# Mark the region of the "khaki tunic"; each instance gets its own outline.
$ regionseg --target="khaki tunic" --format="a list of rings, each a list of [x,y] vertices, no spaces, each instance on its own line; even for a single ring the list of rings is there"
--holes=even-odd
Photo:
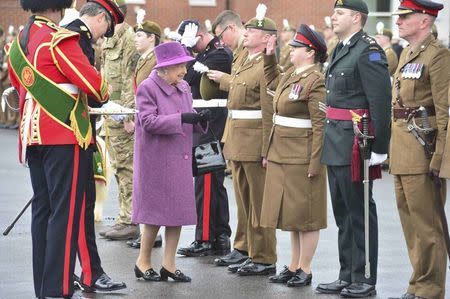
[[[148,77],[156,64],[156,57],[153,50],[151,52],[147,54],[144,58],[141,57],[138,61],[136,68],[135,75],[135,87],[139,86],[141,82],[148,78]]]
[[[438,191],[428,174],[430,169],[440,170],[446,135],[445,128],[448,122],[448,85],[450,77],[450,51],[445,48],[430,34],[423,43],[413,50],[409,47],[404,49],[399,60],[399,65],[394,75],[393,94],[394,108],[399,106],[397,94],[398,92],[405,107],[434,106],[437,116],[429,116],[429,123],[436,131],[437,135],[435,152],[430,160],[425,157],[424,150],[412,134],[408,132],[406,121],[393,119],[392,123],[390,149],[390,171],[394,176],[395,190],[397,205],[413,271],[409,282],[408,293],[414,294],[419,297],[434,299],[441,299],[445,297],[446,253],[442,228],[437,209]],[[405,67],[408,63],[423,64],[423,68],[419,78],[414,79],[402,77],[402,72],[412,68]],[[442,178],[441,183],[442,187],[439,198],[445,201],[446,195],[446,182]],[[400,87],[398,91],[396,85]]]
[[[389,75],[393,76],[397,68],[398,64],[398,59],[397,55],[394,50],[390,47],[384,49],[386,56],[388,64]]]
[[[269,84],[269,88],[276,88],[273,103],[274,110],[277,115],[288,117],[311,120],[313,128],[294,128],[277,125],[273,125],[270,136],[267,158],[269,162],[267,170],[261,219],[262,226],[295,231],[313,231],[327,227],[326,202],[326,174],[325,167],[320,163],[325,115],[319,108],[319,102],[325,103],[325,91],[324,78],[319,65],[315,65],[298,74],[293,73],[296,68],[292,67],[284,74],[265,72],[265,77]],[[303,87],[297,100],[290,100],[289,95],[295,83]],[[274,64],[274,56],[265,56],[265,65]],[[316,174],[315,178],[311,179],[307,177],[308,173]]]
[[[263,61],[263,54],[261,52],[251,60],[242,59],[240,64],[233,65],[231,75],[223,76],[229,78],[228,82],[223,84],[221,79],[221,86],[227,84],[229,93],[227,106],[229,110],[262,110],[262,119],[228,119],[228,133],[225,141],[224,152],[226,159],[237,161],[261,161],[267,151],[268,139],[272,125],[272,120],[273,110],[271,97],[267,93],[267,89],[264,78]]]

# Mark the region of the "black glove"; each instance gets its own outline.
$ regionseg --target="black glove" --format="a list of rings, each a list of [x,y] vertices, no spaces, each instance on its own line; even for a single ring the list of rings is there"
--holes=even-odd
[[[181,113],[181,122],[183,123],[192,124],[196,124],[200,122],[201,120],[201,118],[200,114],[196,113],[187,112],[185,113]]]
[[[207,109],[203,109],[205,110],[202,110],[198,113],[201,118],[200,120],[203,122],[205,122],[211,120],[212,115],[211,110]]]

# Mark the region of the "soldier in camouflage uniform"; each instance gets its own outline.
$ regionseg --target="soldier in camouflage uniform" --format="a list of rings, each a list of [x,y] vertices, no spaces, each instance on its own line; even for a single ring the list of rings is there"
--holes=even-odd
[[[134,117],[130,115],[126,116],[121,116],[107,117],[105,124],[105,130],[108,150],[111,158],[111,162],[118,186],[119,200],[119,213],[116,224],[101,232],[100,235],[113,240],[124,240],[137,238],[139,235],[139,226],[131,223],[133,160],[134,132]],[[132,27],[125,22],[116,26],[114,36],[105,40],[102,46],[102,72],[107,80],[113,86],[113,91],[110,97],[110,101],[128,108],[135,108],[135,103],[133,89],[133,77],[137,60],[139,57],[135,49],[134,42],[134,32]],[[124,0],[116,0],[125,16],[127,6]]]

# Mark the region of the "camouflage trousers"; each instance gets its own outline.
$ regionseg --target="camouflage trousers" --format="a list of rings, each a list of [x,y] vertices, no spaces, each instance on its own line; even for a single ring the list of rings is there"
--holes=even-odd
[[[118,129],[111,129],[116,132],[107,137],[107,147],[110,157],[111,164],[118,186],[119,215],[116,221],[117,223],[126,224],[131,224],[132,199],[133,181],[133,158],[134,134],[127,133],[124,129],[122,134],[116,134]]]

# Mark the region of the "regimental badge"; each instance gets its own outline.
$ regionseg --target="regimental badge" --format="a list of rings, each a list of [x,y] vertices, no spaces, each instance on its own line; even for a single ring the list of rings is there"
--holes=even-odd
[[[343,4],[343,0],[337,0],[335,4],[335,5],[339,5],[342,6]]]
[[[401,73],[402,78],[409,79],[419,79],[421,76],[424,66],[424,64],[412,63],[408,63],[402,68]]]
[[[25,66],[22,71],[21,73],[21,77],[24,85],[27,87],[29,87],[33,85],[35,81],[35,79],[33,71],[29,66]]]
[[[299,84],[293,84],[289,95],[288,98],[288,99],[293,101],[298,100],[300,94],[303,88],[304,87]]]

